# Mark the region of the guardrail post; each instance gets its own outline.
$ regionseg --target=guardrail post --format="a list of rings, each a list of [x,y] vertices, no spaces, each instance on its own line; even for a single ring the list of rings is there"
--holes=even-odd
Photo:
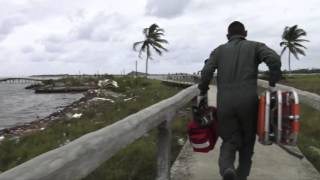
[[[172,134],[171,127],[171,121],[173,118],[174,114],[169,112],[166,116],[166,120],[159,125],[158,130],[158,142],[157,161],[157,176],[156,180],[170,180],[170,164],[171,144],[171,138]]]

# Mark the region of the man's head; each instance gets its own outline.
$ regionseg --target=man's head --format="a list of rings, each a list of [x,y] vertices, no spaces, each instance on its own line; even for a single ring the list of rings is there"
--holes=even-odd
[[[240,35],[246,37],[247,35],[247,31],[246,31],[244,26],[241,22],[237,21],[235,21],[231,23],[228,27],[228,32],[227,37],[229,40],[232,36],[236,35]]]

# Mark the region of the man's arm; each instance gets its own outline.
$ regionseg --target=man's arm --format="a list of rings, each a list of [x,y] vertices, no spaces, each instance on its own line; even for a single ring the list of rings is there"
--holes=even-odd
[[[200,82],[198,86],[198,87],[200,90],[200,95],[205,95],[207,92],[209,88],[209,84],[213,76],[214,71],[218,68],[217,57],[217,50],[214,50],[210,55],[203,68],[201,72],[201,77]]]
[[[270,74],[269,81],[269,86],[270,86],[274,87],[276,82],[277,83],[280,80],[281,76],[281,60],[279,55],[273,50],[268,47],[264,44],[262,43],[258,43],[257,48],[257,54],[259,62],[259,63],[264,62],[266,63],[269,69]]]

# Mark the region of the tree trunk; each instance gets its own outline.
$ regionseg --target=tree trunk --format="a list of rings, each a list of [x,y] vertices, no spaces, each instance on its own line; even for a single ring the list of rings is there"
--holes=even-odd
[[[137,72],[138,61],[136,59],[135,66],[135,72],[136,70],[135,75],[137,79],[138,76],[138,70]]]
[[[145,75],[147,78],[148,72],[148,62],[149,56],[147,54],[146,61],[146,70]]]
[[[146,57],[146,73],[145,75],[146,79],[148,75],[148,61],[151,56],[150,50],[150,46],[148,45],[147,44]]]
[[[290,74],[291,72],[291,53],[289,49],[288,58],[288,64],[289,70],[288,68]]]

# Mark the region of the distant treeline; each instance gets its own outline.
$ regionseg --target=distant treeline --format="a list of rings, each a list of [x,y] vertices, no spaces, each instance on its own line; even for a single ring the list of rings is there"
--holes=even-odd
[[[109,76],[109,74],[46,74],[44,75],[32,75],[29,77],[82,77],[97,76]]]
[[[68,74],[46,74],[42,75],[32,75],[29,77],[55,77],[68,76]]]
[[[316,68],[312,68],[314,69],[303,69],[291,70],[291,74],[305,74],[316,73],[320,73],[320,69]],[[268,74],[268,71],[259,71],[259,74]],[[283,70],[282,72],[283,74],[287,74],[290,73],[286,70]]]

